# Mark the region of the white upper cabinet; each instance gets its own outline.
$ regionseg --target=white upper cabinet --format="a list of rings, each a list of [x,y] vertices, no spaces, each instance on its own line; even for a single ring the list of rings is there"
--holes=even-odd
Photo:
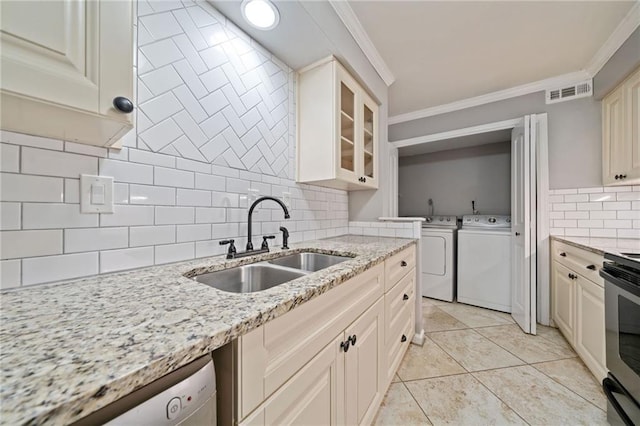
[[[2,129],[101,146],[112,146],[133,127],[131,114],[114,108],[114,98],[122,97],[133,102],[133,10],[131,1],[59,0],[55,1],[1,1],[0,39],[2,78],[0,85]]]
[[[371,189],[378,189],[378,106],[358,83],[336,59],[332,57],[302,70],[298,78],[298,100],[297,181],[346,190]]]
[[[627,185],[640,183],[640,69],[638,69],[614,90],[602,100],[603,130],[603,185]]]

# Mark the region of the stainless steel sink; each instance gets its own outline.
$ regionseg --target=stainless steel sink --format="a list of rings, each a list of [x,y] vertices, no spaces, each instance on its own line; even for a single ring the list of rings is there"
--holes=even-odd
[[[287,269],[263,263],[251,264],[200,275],[192,278],[199,282],[220,290],[237,293],[249,293],[264,290],[284,283],[306,275],[307,273],[300,271]]]
[[[310,272],[315,272],[351,259],[351,257],[338,256],[307,252],[302,252],[270,260],[267,262],[272,264]]]

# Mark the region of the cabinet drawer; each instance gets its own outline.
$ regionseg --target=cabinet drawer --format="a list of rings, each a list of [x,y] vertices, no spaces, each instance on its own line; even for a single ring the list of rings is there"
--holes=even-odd
[[[405,353],[412,339],[413,335],[412,330],[413,330],[414,316],[407,310],[403,310],[401,316],[402,321],[400,327],[394,331],[389,332],[388,341],[386,346],[387,366],[387,383],[390,383],[394,375],[399,367]]]
[[[604,280],[600,277],[599,272],[602,267],[604,259],[601,255],[566,244],[559,241],[553,241],[552,255],[554,260],[602,287],[604,287]]]
[[[246,334],[238,339],[239,355],[238,379],[240,395],[239,417],[243,418],[248,414],[306,364],[339,333],[347,327],[383,295],[384,266],[379,264],[315,299],[310,301]]]
[[[410,247],[396,254],[385,261],[385,291],[389,290],[393,287],[410,271],[415,268],[416,260],[415,245],[411,245]]]
[[[386,343],[391,335],[391,331],[400,329],[404,320],[403,311],[410,311],[414,309],[415,297],[415,269],[412,269],[402,280],[385,295],[385,335],[387,336]]]

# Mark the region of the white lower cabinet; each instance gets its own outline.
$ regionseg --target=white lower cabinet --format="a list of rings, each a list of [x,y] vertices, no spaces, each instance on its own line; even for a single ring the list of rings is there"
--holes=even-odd
[[[574,322],[575,300],[575,286],[572,278],[573,274],[569,269],[554,261],[552,281],[553,289],[553,318],[556,324],[569,342],[573,342],[574,338]]]
[[[288,381],[271,397],[240,424],[245,425],[283,425],[287,424],[308,425],[312,424],[327,425],[334,425],[339,424],[338,420],[344,416],[344,371],[345,363],[344,354],[339,347],[344,337],[340,335],[310,361],[293,377]]]
[[[602,380],[607,375],[605,351],[605,333],[604,290],[602,278],[597,274],[603,263],[602,256],[554,240],[552,252],[552,316],[554,322],[567,340],[572,346],[585,364],[598,380]]]
[[[404,269],[405,276],[394,274],[392,286],[386,285],[388,265],[379,264],[318,297],[261,326],[240,337],[237,342],[236,359],[236,422],[241,425],[338,424],[369,424],[373,421],[388,386],[410,341],[414,315],[415,281],[415,268]],[[412,246],[402,252],[405,256],[416,255]],[[392,338],[386,335],[389,321],[395,326],[389,332]]]
[[[580,277],[576,280],[576,313],[575,336],[575,349],[589,369],[593,372],[596,377],[602,379],[607,376],[605,352],[606,352],[604,315],[604,289],[587,279]]]

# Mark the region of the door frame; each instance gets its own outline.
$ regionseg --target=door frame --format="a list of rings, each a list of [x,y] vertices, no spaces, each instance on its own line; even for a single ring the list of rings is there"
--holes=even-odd
[[[537,250],[536,262],[537,292],[537,322],[543,325],[550,325],[550,263],[549,259],[550,247],[549,224],[549,173],[548,150],[548,121],[547,113],[534,114],[539,125],[540,135],[536,148],[537,162],[536,178],[537,198],[536,218],[537,226],[536,244]],[[515,128],[522,121],[523,117],[494,122],[432,134],[390,142],[394,148],[400,148],[449,139]],[[398,182],[395,181],[395,189],[390,193],[398,195]]]

